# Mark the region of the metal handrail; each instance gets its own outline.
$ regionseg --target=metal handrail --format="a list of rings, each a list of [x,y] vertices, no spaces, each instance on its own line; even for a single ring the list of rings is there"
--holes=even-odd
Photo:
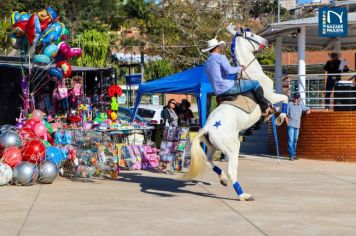
[[[317,74],[295,75],[287,75],[290,82],[290,91],[287,92],[293,97],[293,94],[297,93],[297,92],[305,95],[305,101],[306,105],[312,108],[325,108],[338,107],[338,110],[342,109],[342,107],[345,107],[345,110],[356,110],[356,73],[340,73],[336,74]],[[326,83],[325,82],[328,76],[336,76],[340,78],[340,79],[334,82],[345,81],[351,82],[350,84],[346,83],[344,85],[346,90],[325,90]],[[297,83],[300,79],[300,77],[304,77],[305,81],[305,91],[298,91],[298,83]],[[328,93],[336,95],[336,97],[325,97],[325,93]]]

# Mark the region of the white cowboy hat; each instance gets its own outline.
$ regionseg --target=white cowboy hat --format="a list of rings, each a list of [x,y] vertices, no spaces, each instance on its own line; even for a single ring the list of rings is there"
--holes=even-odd
[[[225,45],[227,44],[223,41],[217,42],[219,41],[215,38],[213,39],[212,39],[208,41],[207,42],[207,48],[202,50],[202,52],[207,52],[213,49],[218,46],[223,47],[227,46]]]

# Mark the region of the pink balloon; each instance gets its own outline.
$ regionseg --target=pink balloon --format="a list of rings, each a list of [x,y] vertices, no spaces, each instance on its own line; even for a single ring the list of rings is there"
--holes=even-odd
[[[31,118],[35,121],[41,121],[43,117],[43,113],[39,110],[34,110],[32,113],[32,114]]]
[[[46,126],[41,122],[40,122],[36,124],[34,128],[34,130],[35,134],[39,137],[43,137],[47,132]]]
[[[63,55],[64,55],[65,58],[70,59],[76,56],[78,56],[79,57],[82,53],[83,50],[80,48],[71,48],[68,43],[67,43],[63,41],[64,42],[62,42],[58,44],[59,48],[59,52]]]

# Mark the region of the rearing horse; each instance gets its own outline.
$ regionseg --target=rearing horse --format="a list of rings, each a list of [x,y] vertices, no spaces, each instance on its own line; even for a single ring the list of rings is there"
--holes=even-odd
[[[222,185],[227,186],[227,178],[224,172],[218,167],[213,164],[213,156],[217,148],[228,157],[228,176],[240,200],[253,200],[252,195],[244,192],[237,179],[238,161],[240,148],[239,131],[247,129],[256,123],[261,117],[261,108],[258,106],[249,114],[234,106],[226,104],[220,104],[209,116],[206,125],[202,128],[192,142],[191,153],[191,165],[189,171],[183,176],[187,179],[191,179],[197,176],[200,171],[202,170],[206,163],[218,174]],[[288,100],[287,96],[273,93],[273,82],[263,71],[261,66],[255,57],[253,53],[263,48],[268,46],[267,40],[247,30],[241,29],[240,32],[235,31],[234,26],[230,25],[226,29],[234,36],[232,44],[233,57],[238,64],[248,66],[242,75],[242,79],[253,79],[259,81],[264,90],[265,97],[273,104],[283,102],[283,109],[282,113],[277,119],[279,125],[282,124],[284,119]],[[207,148],[207,155],[200,145],[201,142],[205,143]]]

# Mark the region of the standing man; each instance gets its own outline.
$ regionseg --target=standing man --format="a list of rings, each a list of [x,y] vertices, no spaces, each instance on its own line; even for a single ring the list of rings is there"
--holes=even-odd
[[[350,70],[348,69],[346,59],[342,62],[339,58],[339,54],[336,52],[332,52],[330,55],[330,60],[327,61],[324,67],[324,69],[327,75],[325,83],[325,91],[326,89],[325,96],[325,108],[328,110],[330,107],[330,100],[331,92],[334,88],[335,86],[335,82],[341,80],[341,76],[336,74],[339,74],[343,72],[347,72]]]
[[[244,70],[245,70],[245,66],[241,65],[242,66],[232,67],[229,62],[225,55],[223,55],[223,50],[226,45],[224,41],[217,42],[219,41],[215,38],[207,41],[207,48],[202,50],[204,52],[211,52],[206,62],[206,71],[215,93],[218,96],[222,96],[235,95],[243,93],[250,91],[254,93],[257,102],[260,106],[263,116],[268,116],[270,112],[275,112],[274,108],[272,107],[264,96],[263,89],[260,84],[258,80],[240,80],[239,82],[229,79],[229,74],[237,74]]]
[[[299,133],[300,126],[302,113],[306,111],[306,114],[310,114],[310,108],[306,107],[300,100],[300,95],[301,94],[297,93],[294,96],[293,101],[288,103],[288,108],[286,120],[286,123],[288,127],[288,149],[290,160],[293,161],[294,159],[298,159],[296,156],[296,152],[297,144]]]

